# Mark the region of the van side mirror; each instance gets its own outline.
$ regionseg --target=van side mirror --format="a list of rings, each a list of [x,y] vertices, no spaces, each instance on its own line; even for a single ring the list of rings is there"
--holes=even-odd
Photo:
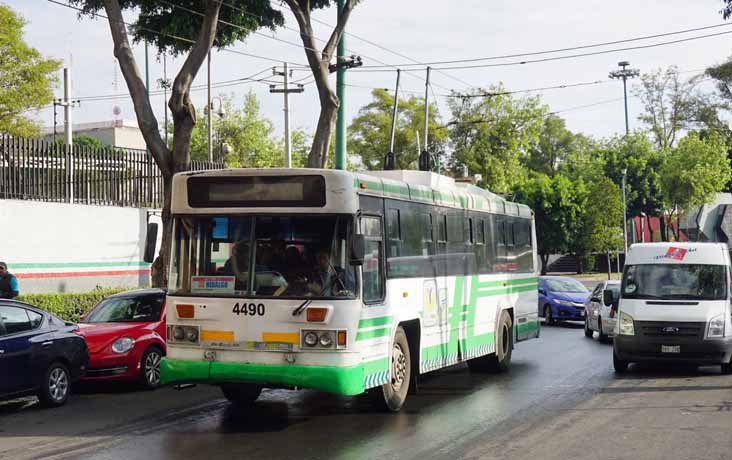
[[[152,263],[155,257],[158,229],[158,223],[148,223],[145,241],[144,250],[143,260],[148,263]]]
[[[350,260],[350,264],[354,266],[358,266],[363,265],[365,257],[365,239],[364,235],[356,234],[351,237]]]
[[[617,308],[618,296],[619,298],[619,292],[617,295],[613,290],[605,289],[603,292],[603,302],[605,306]]]

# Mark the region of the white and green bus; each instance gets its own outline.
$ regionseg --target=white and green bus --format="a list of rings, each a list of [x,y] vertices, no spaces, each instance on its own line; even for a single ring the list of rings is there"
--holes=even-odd
[[[421,374],[466,361],[473,371],[500,371],[508,368],[514,343],[538,336],[536,240],[531,209],[508,201],[484,190],[434,173],[415,171],[391,171],[360,173],[332,170],[298,169],[236,169],[176,174],[173,180],[174,235],[167,301],[167,355],[160,367],[163,383],[208,383],[221,386],[224,395],[234,403],[252,403],[264,388],[306,388],[353,396],[372,389],[389,410],[399,410]]]

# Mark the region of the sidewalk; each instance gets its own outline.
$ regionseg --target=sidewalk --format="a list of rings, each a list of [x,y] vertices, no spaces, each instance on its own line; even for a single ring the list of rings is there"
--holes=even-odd
[[[575,407],[556,410],[553,414],[530,418],[528,422],[506,432],[491,440],[464,452],[464,458],[501,459],[534,459],[551,460],[582,459],[641,459],[645,460],[694,459],[732,459],[732,376],[719,375],[719,367],[702,368],[698,371],[668,372],[661,368],[631,367],[628,372],[598,394]]]

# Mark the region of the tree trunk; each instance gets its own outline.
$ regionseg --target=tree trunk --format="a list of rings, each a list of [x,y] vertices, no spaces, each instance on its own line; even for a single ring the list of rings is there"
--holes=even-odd
[[[608,280],[612,279],[611,278],[611,269],[612,271],[611,264],[610,253],[606,251],[607,266]]]
[[[650,242],[654,242],[654,229],[653,231],[651,216],[647,214],[645,217],[646,217],[647,226],[649,231],[650,241]]]
[[[581,274],[584,272],[583,261],[583,257],[582,257],[578,255],[574,255],[575,258],[577,266],[577,274]]]
[[[173,222],[170,207],[172,196],[172,178],[163,178],[163,192],[164,198],[162,212],[162,230],[161,245],[158,256],[153,265],[154,269],[152,276],[152,286],[164,288],[168,286],[170,256],[171,252],[173,231]]]
[[[547,271],[547,266],[548,262],[549,254],[539,254],[541,263],[541,275],[546,275]]]
[[[327,102],[321,102],[321,111],[319,117],[316,131],[308,158],[308,167],[315,168],[325,168],[327,163],[332,133],[337,120],[337,112],[339,104],[337,96],[331,91],[330,97],[326,97]]]
[[[664,214],[666,213],[662,213],[659,217],[659,223],[662,241],[667,242],[668,240],[669,242],[667,229],[665,223],[665,219]]]

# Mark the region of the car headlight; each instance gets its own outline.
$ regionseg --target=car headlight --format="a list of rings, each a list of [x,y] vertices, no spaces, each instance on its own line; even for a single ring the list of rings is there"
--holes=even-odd
[[[710,320],[708,325],[707,334],[707,338],[720,338],[724,337],[725,331],[726,315],[723,314],[715,317]]]
[[[554,299],[554,302],[557,304],[565,306],[574,306],[573,302],[565,300],[558,299]]]
[[[617,323],[618,333],[620,335],[634,335],[634,328],[633,317],[626,313],[621,312],[618,319]]]
[[[122,337],[114,342],[112,345],[112,350],[116,353],[125,353],[129,351],[135,345],[135,340],[129,337]]]

